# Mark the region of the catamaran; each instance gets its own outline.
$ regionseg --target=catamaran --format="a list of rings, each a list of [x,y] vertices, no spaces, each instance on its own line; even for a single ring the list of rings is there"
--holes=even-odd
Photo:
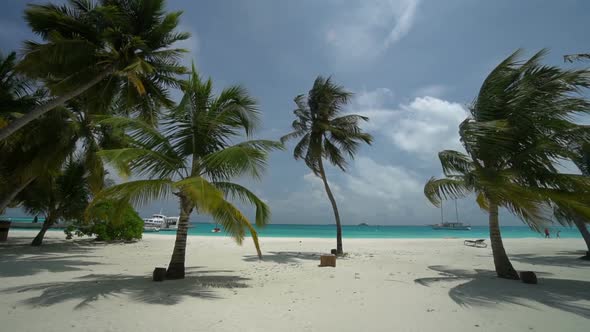
[[[179,217],[168,217],[162,214],[155,214],[150,218],[143,218],[144,224],[144,232],[149,232],[170,231],[177,230],[178,226]]]
[[[457,204],[456,200],[455,199],[456,220],[458,221],[454,222],[444,222],[443,213],[443,205],[441,201],[441,223],[432,225],[431,226],[433,230],[471,230],[471,225],[460,222],[459,219]]]

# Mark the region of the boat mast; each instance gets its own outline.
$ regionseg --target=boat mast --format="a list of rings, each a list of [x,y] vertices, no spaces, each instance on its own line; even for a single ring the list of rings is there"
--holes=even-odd
[[[441,224],[444,224],[443,213],[443,203],[441,199],[441,211],[440,209],[441,213]]]
[[[457,200],[455,200],[456,217],[457,222],[459,222],[459,218],[457,204]]]

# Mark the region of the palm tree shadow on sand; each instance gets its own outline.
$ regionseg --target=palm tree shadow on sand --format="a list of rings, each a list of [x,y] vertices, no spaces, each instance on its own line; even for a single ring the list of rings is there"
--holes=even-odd
[[[317,261],[319,263],[322,253],[318,252],[312,252],[290,251],[271,251],[262,255],[262,261],[274,262],[281,264],[289,264],[300,263],[305,260]],[[256,262],[260,261],[259,257],[255,255],[245,255],[243,258],[244,261],[249,262]]]
[[[208,299],[217,299],[221,298],[213,289],[218,288],[230,289],[250,287],[244,282],[250,279],[232,275],[212,274],[222,272],[232,272],[230,271],[214,271],[201,270],[188,272],[185,279],[160,282],[153,282],[150,277],[120,274],[116,275],[91,274],[76,278],[72,281],[43,283],[16,287],[0,290],[0,294],[33,292],[41,294],[23,300],[22,304],[34,307],[39,306],[49,306],[72,300],[80,301],[73,309],[82,309],[90,306],[93,302],[103,299],[125,295],[133,301],[151,304],[173,305],[182,301],[184,297],[190,297]]]
[[[80,271],[89,267],[103,264],[91,259],[101,257],[94,255],[96,248],[105,245],[88,240],[79,240],[72,242],[56,241],[52,239],[47,239],[42,247],[31,247],[29,238],[19,238],[15,239],[11,239],[9,243],[0,244],[0,277],[12,277],[29,276],[43,272],[61,272]]]
[[[418,278],[413,281],[427,287],[436,282],[447,282],[466,281],[466,282],[451,288],[448,293],[452,300],[462,306],[492,306],[502,302],[533,308],[535,302],[587,318],[590,318],[590,282],[578,280],[549,278],[549,274],[537,273],[540,277],[537,285],[524,284],[519,282],[497,278],[494,271],[484,270],[468,270],[454,269],[444,266],[429,266],[430,269],[439,273],[439,277]]]

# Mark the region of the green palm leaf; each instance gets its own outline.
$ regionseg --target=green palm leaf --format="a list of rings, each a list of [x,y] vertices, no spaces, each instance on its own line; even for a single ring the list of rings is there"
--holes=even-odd
[[[263,227],[269,222],[271,213],[270,214],[270,209],[267,204],[246,188],[238,184],[229,182],[213,182],[213,185],[222,191],[231,199],[237,199],[242,202],[252,204],[256,209],[256,218],[255,222],[258,227]]]

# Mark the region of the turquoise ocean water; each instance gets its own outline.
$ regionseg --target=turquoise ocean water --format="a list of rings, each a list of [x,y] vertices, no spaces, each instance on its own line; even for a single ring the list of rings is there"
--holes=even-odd
[[[457,231],[433,230],[427,226],[343,226],[343,237],[348,238],[447,238],[451,237],[460,238],[489,238],[488,226],[472,226],[472,231]],[[263,228],[258,228],[259,236],[268,237],[326,238],[332,238],[336,237],[335,225],[276,224],[271,224]],[[500,229],[504,238],[541,238],[545,236],[536,232],[525,226],[505,226]],[[215,233],[210,232],[216,225],[207,223],[192,223],[188,235],[213,236],[226,236],[225,232]],[[549,227],[553,238],[559,229],[561,238],[582,238],[576,228],[556,227]],[[165,236],[175,236],[175,231],[161,231],[157,233],[149,233]],[[33,218],[11,218],[13,222],[31,222]],[[39,222],[43,222],[43,218],[39,218]]]
[[[427,226],[343,226],[343,238],[446,238],[450,237],[463,238],[485,238],[489,237],[489,231],[487,226],[473,226],[471,231],[456,231],[434,230]],[[325,238],[334,238],[336,235],[335,225],[312,225],[290,224],[272,224],[258,230],[259,236],[268,237]],[[501,228],[502,235],[506,238],[540,238],[545,236],[536,232],[525,226],[506,226]],[[192,224],[193,228],[189,230],[189,235],[220,236],[224,236],[224,232],[216,233],[211,233],[211,230],[216,226],[211,224]],[[559,235],[563,238],[577,238],[581,236],[577,229],[558,227],[549,227],[553,238],[558,230],[562,231]],[[162,231],[158,234],[174,234],[174,232]]]

